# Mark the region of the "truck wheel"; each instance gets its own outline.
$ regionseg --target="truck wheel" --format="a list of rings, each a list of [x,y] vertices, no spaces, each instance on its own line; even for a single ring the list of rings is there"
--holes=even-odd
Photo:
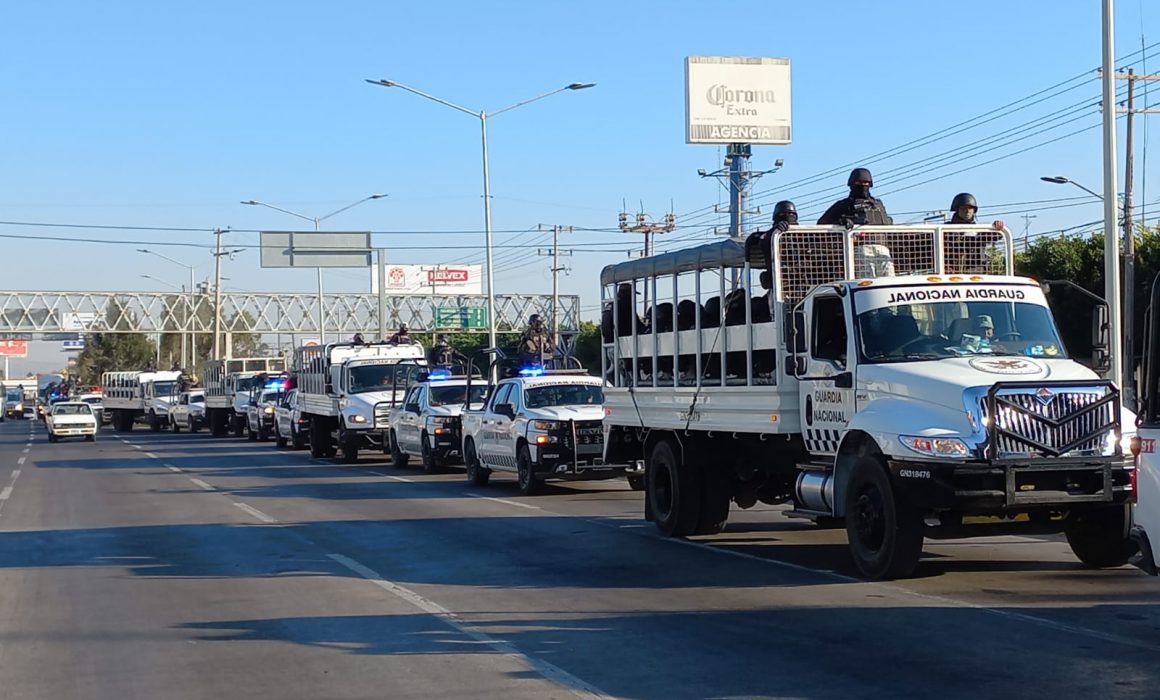
[[[714,465],[699,464],[701,475],[701,508],[697,526],[693,534],[702,535],[718,534],[725,529],[730,508],[731,497],[730,488],[731,484],[729,471]]]
[[[220,411],[215,410],[209,414],[209,426],[212,437],[223,437],[228,433],[226,420],[226,416]]]
[[[436,474],[440,473],[442,465],[437,457],[430,448],[428,439],[428,435],[424,432],[421,437],[421,455],[423,467],[426,474]]]
[[[631,489],[635,491],[641,491],[645,489],[646,484],[644,475],[636,474],[631,474],[626,477]]]
[[[160,420],[156,414],[157,413],[150,411],[148,422],[151,432],[159,432],[162,427]]]
[[[468,440],[465,445],[464,450],[464,458],[468,480],[473,486],[485,486],[488,484],[491,472],[482,465],[478,457],[473,440]]]
[[[177,421],[170,415],[169,420],[172,433],[180,433],[181,428]]]
[[[409,461],[409,456],[401,451],[398,444],[397,435],[392,431],[390,435],[391,449],[392,465],[396,468],[406,468]]]
[[[275,440],[277,448],[283,449],[287,447],[288,442],[287,438],[281,435],[280,429],[276,425],[275,430]]]
[[[235,437],[241,437],[245,434],[247,425],[239,418],[233,418],[233,432]]]
[[[321,420],[311,420],[309,425],[310,435],[310,452],[312,457],[317,458],[326,458],[329,447],[329,435]]]
[[[1068,516],[1065,532],[1068,542],[1077,558],[1087,567],[1096,568],[1116,567],[1125,564],[1136,551],[1137,547],[1129,537],[1132,521],[1129,505],[1123,505],[1073,512]]]
[[[246,432],[246,436],[249,441],[257,441],[258,435],[256,431],[249,426],[247,420]]]
[[[871,579],[889,579],[908,577],[917,565],[922,550],[924,522],[919,511],[898,500],[885,470],[878,459],[867,456],[859,459],[852,469],[846,503],[846,527],[850,549],[855,565],[864,576]]]
[[[662,533],[668,536],[687,536],[695,531],[700,513],[700,475],[697,469],[677,457],[670,441],[662,439],[654,445],[649,456],[647,496],[655,524]]]
[[[532,462],[530,455],[530,450],[526,444],[522,444],[519,449],[517,456],[517,477],[519,489],[522,495],[527,496],[532,496],[537,494],[540,490],[542,483],[536,479]]]
[[[187,421],[187,426],[190,433],[194,433],[198,432],[198,428],[193,418],[189,417]]]
[[[293,450],[301,450],[306,447],[306,443],[299,430],[295,430],[291,425],[291,436],[290,443]]]
[[[341,462],[345,464],[355,464],[358,460],[359,449],[356,436],[352,436],[344,431],[340,430],[339,437],[339,443],[341,450]]]

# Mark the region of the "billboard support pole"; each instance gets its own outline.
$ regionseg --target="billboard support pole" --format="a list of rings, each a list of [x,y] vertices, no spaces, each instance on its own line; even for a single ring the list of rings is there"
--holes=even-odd
[[[751,152],[750,144],[740,143],[730,143],[727,152],[729,167],[730,197],[730,236],[735,238],[741,236],[743,231],[745,210],[744,206],[749,173],[748,162]]]
[[[386,329],[386,296],[385,292],[386,280],[385,249],[380,248],[376,250],[376,272],[378,281],[377,290],[378,328],[379,340],[384,340],[387,338]]]

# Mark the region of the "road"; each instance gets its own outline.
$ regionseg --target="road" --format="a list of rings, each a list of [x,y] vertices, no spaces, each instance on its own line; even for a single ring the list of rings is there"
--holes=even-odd
[[[857,581],[845,554],[844,533],[791,520],[769,507],[737,512],[722,535],[689,541],[665,540],[641,519],[641,497],[620,481],[551,486],[543,496],[520,498],[513,480],[497,476],[487,488],[467,486],[461,470],[432,476],[371,461],[343,467],[263,444],[182,434],[103,431],[97,442],[46,443],[40,422],[6,421],[0,428],[0,699],[118,698],[540,698],[613,697],[652,700],[690,698],[1158,697],[1160,676],[1160,582],[1131,568],[1084,571],[1057,537],[929,542],[916,578],[888,584]]]

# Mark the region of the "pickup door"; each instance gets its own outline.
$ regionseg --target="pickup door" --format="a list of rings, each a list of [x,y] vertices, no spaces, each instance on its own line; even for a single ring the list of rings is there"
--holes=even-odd
[[[516,464],[515,441],[511,417],[497,411],[497,407],[507,404],[512,406],[514,414],[519,395],[519,387],[514,381],[499,385],[483,414],[480,435],[479,453],[482,463],[490,468],[505,470],[513,470]]]
[[[416,455],[421,454],[421,434],[422,426],[420,420],[421,411],[426,391],[426,385],[417,385],[412,387],[407,391],[403,401],[403,405],[398,409],[398,418],[396,422],[395,435],[401,450],[410,455]]]
[[[298,418],[297,403],[298,392],[295,388],[286,393],[276,405],[276,413],[277,431],[279,435],[285,438],[289,438],[293,433],[293,422]]]

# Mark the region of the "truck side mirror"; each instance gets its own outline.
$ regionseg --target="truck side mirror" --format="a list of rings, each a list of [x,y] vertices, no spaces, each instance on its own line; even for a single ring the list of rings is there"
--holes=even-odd
[[[510,419],[514,419],[515,413],[513,404],[509,403],[502,403],[495,406],[495,413],[506,416]]]
[[[1110,369],[1111,359],[1108,352],[1110,335],[1109,312],[1105,303],[1094,306],[1092,333],[1092,370],[1098,373],[1103,373]]]

